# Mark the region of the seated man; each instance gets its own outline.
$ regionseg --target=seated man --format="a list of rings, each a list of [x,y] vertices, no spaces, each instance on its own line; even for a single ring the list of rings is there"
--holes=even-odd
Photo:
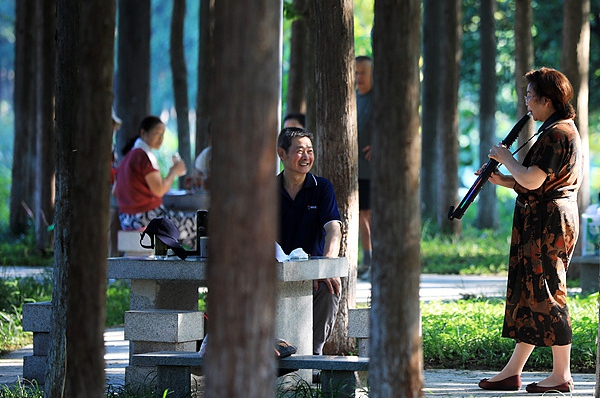
[[[311,256],[338,257],[341,243],[341,220],[332,184],[327,179],[313,175],[309,172],[314,162],[314,155],[312,143],[313,134],[302,128],[290,127],[282,130],[279,135],[277,153],[283,164],[284,169],[278,176],[280,195],[280,229],[278,242],[286,254],[297,248],[301,248]],[[340,278],[329,278],[314,281],[313,300],[313,353],[321,356],[323,347],[333,328],[338,308],[341,290]]]

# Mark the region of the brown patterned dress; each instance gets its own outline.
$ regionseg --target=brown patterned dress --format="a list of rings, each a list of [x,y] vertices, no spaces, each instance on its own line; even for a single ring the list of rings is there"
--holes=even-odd
[[[537,346],[568,345],[572,340],[571,322],[567,305],[566,275],[579,231],[579,220],[577,196],[582,176],[582,158],[580,136],[572,120],[559,120],[545,128],[527,154],[523,162],[524,166],[536,165],[548,175],[545,181],[537,190],[528,190],[516,183],[515,188],[517,195],[513,221],[507,288],[507,296],[502,336]]]

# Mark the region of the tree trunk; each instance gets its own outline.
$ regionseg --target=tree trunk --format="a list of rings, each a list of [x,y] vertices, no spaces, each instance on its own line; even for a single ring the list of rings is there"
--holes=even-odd
[[[566,0],[563,7],[563,27],[562,38],[561,69],[570,81],[574,90],[574,95],[572,103],[576,110],[577,116],[575,120],[581,137],[584,163],[584,173],[578,197],[578,204],[581,215],[590,204],[590,178],[589,173],[590,165],[588,128],[589,124],[588,110],[589,90],[590,33],[590,0]],[[581,245],[577,245],[579,255],[581,252]]]
[[[442,19],[442,9],[443,3],[438,0],[423,0],[423,62],[422,115],[421,182],[420,186],[422,218],[426,221],[430,221],[437,225],[439,206],[438,202],[439,190],[439,176],[441,172],[439,165],[432,160],[437,158],[438,148],[437,144],[440,139],[437,121],[440,113],[439,106],[443,101],[441,97],[440,74],[440,45],[442,38],[442,31],[439,24]]]
[[[488,155],[491,147],[497,143],[496,134],[496,123],[495,119],[497,86],[496,67],[496,37],[495,33],[496,27],[494,15],[496,11],[496,0],[481,0],[480,5],[481,22],[480,27],[480,63],[481,67],[480,78],[480,116],[479,120],[480,130],[479,163],[484,164],[489,161]],[[483,188],[479,194],[479,200],[476,224],[478,228],[485,228],[494,229],[498,223],[496,188],[494,184],[488,183]]]
[[[41,252],[45,252],[51,242],[48,230],[49,225],[54,222],[54,185],[55,155],[54,110],[55,80],[55,62],[56,0],[37,0],[38,28],[38,55],[39,65],[36,76],[37,96],[37,109],[36,126],[37,134],[35,187],[35,215],[36,249]]]
[[[316,98],[317,94],[315,65],[316,59],[316,55],[315,50],[316,46],[315,39],[315,32],[316,28],[315,23],[314,7],[312,4],[314,0],[304,0],[308,2],[306,16],[307,31],[306,50],[306,81],[306,128],[314,134],[315,142],[318,140],[317,131],[317,117]],[[311,172],[319,175],[320,169],[319,163],[320,159],[316,158]]]
[[[574,91],[574,96],[571,102],[575,108],[577,115],[575,120],[580,134],[582,145],[584,167],[583,177],[578,197],[579,212],[580,216],[590,204],[590,180],[589,171],[590,167],[588,123],[589,77],[590,45],[590,0],[566,0],[563,7],[563,20],[561,66],[562,71],[572,84]],[[595,397],[600,393],[599,379],[600,371],[600,364],[596,363],[596,384]],[[581,229],[576,247],[576,255],[581,255],[581,241],[586,232]],[[600,345],[597,352],[600,356]]]
[[[307,24],[306,20],[307,10],[307,0],[293,0],[294,9],[300,15],[296,20],[292,22],[291,29],[290,50],[287,94],[287,113],[306,113],[306,65],[307,33]]]
[[[517,101],[517,114],[515,120],[519,120],[527,111],[527,106],[524,99],[526,92],[526,88],[523,77],[527,72],[533,68],[533,39],[531,31],[532,27],[532,0],[516,0],[515,19],[515,23],[514,27],[515,33],[515,74]],[[535,123],[528,123],[519,135],[517,143],[518,147],[524,144],[535,133]],[[526,153],[533,143],[532,140],[517,153],[517,159],[522,162]]]
[[[213,24],[212,20],[212,16],[214,8],[214,0],[201,0],[199,10],[199,35],[197,91],[196,118],[196,142],[194,159],[198,156],[203,149],[210,145],[209,138],[210,106],[210,61],[211,57],[210,48],[210,41]]]
[[[171,24],[171,29],[170,52],[176,115],[177,119],[178,150],[181,157],[187,166],[188,175],[191,175],[193,170],[193,162],[191,158],[191,150],[189,124],[189,108],[187,78],[187,69],[186,67],[183,40],[184,36],[184,24],[186,9],[186,0],[174,0]],[[179,178],[180,189],[185,182],[185,178]]]
[[[106,265],[110,171],[108,159],[111,154],[111,135],[106,133],[112,130],[111,110],[113,83],[115,12],[115,0],[57,0],[57,85],[56,89],[57,175],[57,193],[55,227],[56,240],[53,278],[52,323],[45,390],[45,397],[104,397],[105,383],[104,341],[106,290]]]
[[[440,105],[440,112],[438,122],[438,127],[440,136],[438,157],[441,170],[439,177],[439,200],[438,225],[443,233],[456,235],[461,233],[461,220],[448,220],[447,214],[449,206],[459,202],[457,193],[459,184],[458,175],[458,160],[459,156],[458,139],[458,97],[461,50],[462,27],[461,20],[461,0],[449,0],[444,2],[441,29],[443,33],[441,44],[441,65],[440,78],[441,96],[444,100]]]
[[[116,135],[116,146],[118,154],[122,157],[122,150],[129,140],[139,135],[138,127],[143,118],[150,113],[150,39],[151,31],[150,27],[151,0],[118,0],[118,7],[119,18],[118,27],[118,66],[116,78],[116,111],[123,122]]]
[[[328,354],[346,354],[354,349],[354,339],[347,338],[348,309],[356,306],[356,268],[358,255],[358,148],[356,102],[354,83],[354,49],[353,4],[352,0],[334,0],[327,2],[317,0],[313,2],[315,21],[315,40],[316,100],[316,107],[319,111],[316,132],[316,155],[320,160],[320,174],[331,181],[334,187],[343,225],[342,234],[341,255],[348,257],[349,267],[349,278],[342,278],[342,293],[335,325],[330,338],[323,351]]]
[[[373,206],[372,210],[373,238],[372,293],[370,351],[372,355],[369,370],[370,397],[421,397],[423,385],[419,298],[421,220],[419,190],[420,147],[419,124],[419,60],[421,53],[421,0],[384,0],[375,2],[373,42],[374,63],[377,71],[374,75],[373,106],[375,124],[373,147]]]
[[[229,397],[262,398],[273,394],[275,370],[273,347],[275,304],[277,285],[274,251],[276,236],[277,206],[273,206],[276,190],[274,171],[276,161],[274,147],[278,130],[281,56],[279,44],[282,5],[266,0],[243,2],[235,0],[215,1],[214,37],[212,41],[214,59],[211,82],[212,114],[214,122],[211,179],[210,254],[208,276],[209,291],[208,308],[208,343],[206,355],[206,397]]]
[[[29,220],[34,215],[29,213],[34,205],[34,196],[36,145],[36,115],[35,111],[36,99],[35,79],[31,77],[36,75],[36,44],[35,29],[30,28],[35,26],[35,0],[16,1],[15,52],[14,122],[14,142],[11,195],[10,200],[10,229],[12,234],[19,235],[26,232]]]

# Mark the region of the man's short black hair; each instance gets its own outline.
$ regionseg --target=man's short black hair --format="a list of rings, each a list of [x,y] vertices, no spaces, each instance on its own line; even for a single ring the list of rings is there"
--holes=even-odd
[[[303,128],[293,127],[286,127],[288,128],[283,128],[279,134],[278,139],[278,147],[284,149],[287,153],[292,143],[293,138],[297,138],[308,137],[313,142],[313,134],[307,130]]]

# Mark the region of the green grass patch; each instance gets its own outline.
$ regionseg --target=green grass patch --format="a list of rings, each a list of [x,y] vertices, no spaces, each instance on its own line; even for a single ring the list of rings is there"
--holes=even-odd
[[[514,340],[501,337],[504,309],[504,300],[496,299],[473,299],[444,302],[438,301],[421,303],[422,319],[424,365],[429,368],[444,368],[459,369],[500,370],[510,358],[515,344]],[[569,297],[568,303],[572,319],[573,331],[572,372],[595,373],[596,347],[595,343],[598,331],[598,293],[585,297],[577,296]],[[552,369],[552,356],[550,347],[539,347],[534,350],[526,366],[527,371],[546,371]]]

